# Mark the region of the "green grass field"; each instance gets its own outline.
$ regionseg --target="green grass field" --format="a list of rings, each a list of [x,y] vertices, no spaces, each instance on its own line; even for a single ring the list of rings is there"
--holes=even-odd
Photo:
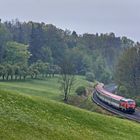
[[[72,140],[70,139],[77,140],[135,140],[139,140],[140,136],[140,124],[126,120],[121,119],[114,117],[91,112],[77,108],[73,106],[68,105],[61,102],[63,97],[58,87],[58,77],[50,79],[44,80],[29,80],[25,82],[0,82],[0,140]],[[89,83],[82,77],[77,77],[78,80],[75,83],[72,94],[74,94],[74,89],[81,84],[86,86]]]
[[[49,139],[56,140],[54,139],[60,140],[73,139],[86,140],[90,139],[101,140],[113,140],[111,139],[118,140],[138,140],[140,137],[140,125],[129,121],[97,114],[98,113],[93,113],[73,107],[62,103],[53,101],[46,99],[43,100],[42,98],[30,96],[24,96],[19,94],[0,91],[0,100],[1,104],[0,109],[0,140],[40,140],[45,139],[43,140]]]
[[[24,81],[19,81],[15,82],[15,81],[4,82],[0,82],[0,89],[11,91],[13,91],[24,94],[28,95],[37,96],[41,97],[46,98],[57,100],[61,100],[63,99],[63,95],[61,90],[60,89],[60,84],[58,82],[58,76],[53,78],[48,78],[45,80],[29,80],[31,79]],[[74,94],[75,89],[79,86],[82,85],[88,86],[88,82],[83,78],[85,77],[77,76],[76,76],[73,88],[72,89],[72,93],[70,94]]]

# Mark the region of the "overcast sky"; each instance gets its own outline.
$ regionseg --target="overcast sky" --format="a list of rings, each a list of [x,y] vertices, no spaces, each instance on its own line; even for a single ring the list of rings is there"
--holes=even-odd
[[[113,32],[118,36],[124,36],[124,35],[136,41],[140,41],[140,0],[0,0],[0,17],[2,21],[14,19],[18,18],[21,21],[33,21],[49,23],[53,24],[65,30],[66,29],[75,30],[78,34],[87,33],[97,33],[95,32],[102,33]]]

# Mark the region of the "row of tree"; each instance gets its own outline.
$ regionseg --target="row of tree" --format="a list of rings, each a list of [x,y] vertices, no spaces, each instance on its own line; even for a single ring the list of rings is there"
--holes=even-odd
[[[38,78],[40,77],[45,78],[49,76],[50,77],[54,77],[55,74],[59,74],[60,73],[60,69],[59,67],[55,65],[51,65],[47,63],[45,63],[41,61],[37,61],[37,62],[30,65],[31,66],[20,64],[0,64],[0,79],[3,80],[19,80],[24,79],[24,80],[28,77],[32,78],[33,79]]]

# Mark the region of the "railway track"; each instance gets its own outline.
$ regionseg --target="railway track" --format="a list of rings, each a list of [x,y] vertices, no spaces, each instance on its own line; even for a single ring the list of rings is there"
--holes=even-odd
[[[94,102],[98,105],[107,110],[110,112],[112,112],[112,113],[122,117],[124,118],[128,118],[127,119],[135,121],[140,123],[140,110],[138,109],[135,110],[135,113],[131,114],[128,114],[116,109],[101,101],[96,95],[96,91],[93,92],[93,97],[92,98],[93,102]]]

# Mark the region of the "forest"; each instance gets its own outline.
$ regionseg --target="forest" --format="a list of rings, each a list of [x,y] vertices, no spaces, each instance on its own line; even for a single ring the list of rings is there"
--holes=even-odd
[[[0,20],[0,76],[1,80],[17,80],[26,79],[26,77],[35,78],[39,76],[43,77],[52,76],[60,73],[60,61],[66,59],[67,54],[70,56],[68,61],[73,64],[73,73],[77,75],[87,75],[94,78],[90,80],[97,80],[106,84],[115,81],[122,87],[120,88],[124,91],[126,87],[128,90],[133,86],[137,95],[138,93],[138,86],[140,79],[140,67],[139,69],[140,60],[135,61],[135,59],[140,58],[138,49],[140,45],[132,40],[124,36],[122,37],[118,37],[113,33],[99,34],[97,33],[93,34],[85,33],[81,35],[77,34],[76,31],[64,30],[58,28],[51,24],[32,22],[33,21],[25,22],[21,22],[17,19],[15,20],[2,22]],[[135,75],[129,76],[127,75],[131,75],[129,70],[128,72],[124,69],[130,67]],[[135,64],[130,66],[132,59]],[[129,84],[128,80],[133,81],[133,84]],[[137,58],[134,58],[135,54],[138,54]],[[132,57],[131,52],[134,52]],[[133,48],[135,50],[130,50]],[[132,69],[135,67],[137,69]]]
[[[84,75],[87,73],[91,73],[97,80],[108,83],[113,79],[114,66],[119,56],[123,51],[126,48],[133,46],[134,42],[126,37],[116,37],[114,33],[102,34],[90,34],[86,33],[82,35],[78,35],[75,31],[63,30],[58,28],[53,25],[49,24],[32,22],[33,21],[25,22],[21,22],[16,19],[11,21],[1,22],[0,25],[0,75],[2,78],[7,80],[15,78],[16,79],[26,78],[29,74],[32,78],[36,78],[40,73],[42,76],[46,76],[50,74],[54,74],[59,72],[59,60],[64,58],[65,52],[69,51],[72,55],[71,58],[73,61],[75,68],[74,73],[80,75]]]

